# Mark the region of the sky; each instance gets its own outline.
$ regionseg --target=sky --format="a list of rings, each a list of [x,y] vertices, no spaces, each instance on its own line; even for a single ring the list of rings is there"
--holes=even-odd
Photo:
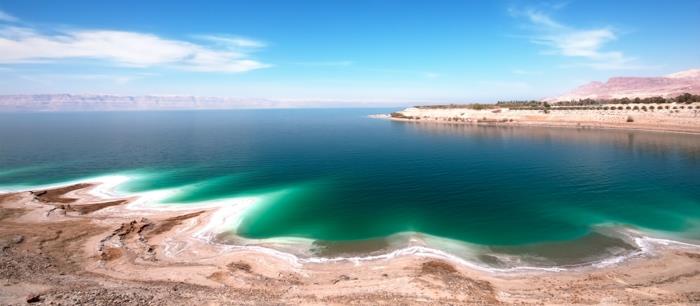
[[[647,0],[620,1],[490,1],[306,0],[252,1],[68,1],[0,0],[0,94],[33,94],[56,93],[136,95],[187,95],[294,100],[388,102],[489,102],[501,100],[536,99],[557,95],[589,81],[603,81],[612,76],[657,76],[700,66],[700,0],[651,1]]]

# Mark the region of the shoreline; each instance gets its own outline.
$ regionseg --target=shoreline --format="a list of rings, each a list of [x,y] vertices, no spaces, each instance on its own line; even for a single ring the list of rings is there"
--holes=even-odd
[[[662,110],[659,105],[657,111],[623,110],[623,106],[611,105],[612,110],[576,110],[552,108],[545,110],[522,110],[505,108],[483,109],[478,110],[464,107],[444,108],[426,108],[410,107],[390,115],[386,114],[370,115],[369,118],[386,119],[402,122],[479,125],[484,126],[503,126],[559,128],[596,129],[605,129],[652,132],[689,134],[696,135],[700,134],[700,119],[699,115],[700,103],[693,103],[687,108],[672,110]]]
[[[651,125],[637,126],[633,126],[600,122],[554,122],[532,121],[528,122],[524,121],[514,122],[454,122],[443,120],[430,120],[410,119],[385,117],[371,117],[369,118],[383,119],[400,122],[406,122],[422,124],[443,124],[460,125],[483,126],[506,127],[530,127],[553,128],[579,129],[590,130],[611,130],[665,133],[693,135],[700,135],[700,128],[691,130],[673,129]]]
[[[354,263],[390,260],[396,257],[409,256],[440,259],[470,268],[490,273],[516,273],[524,271],[545,271],[550,272],[573,271],[619,263],[631,258],[648,256],[654,247],[647,244],[652,240],[657,244],[682,246],[700,249],[700,245],[693,240],[675,240],[670,237],[664,238],[652,237],[642,231],[618,225],[598,225],[591,233],[618,240],[634,248],[620,254],[601,254],[585,261],[540,266],[525,262],[521,265],[511,266],[492,266],[475,258],[481,255],[496,257],[504,256],[518,258],[528,254],[523,251],[499,252],[491,246],[481,245],[420,232],[398,232],[383,237],[388,244],[377,248],[363,251],[339,252],[337,256],[326,256],[308,251],[316,242],[333,243],[337,242],[295,237],[279,237],[260,239],[246,238],[232,232],[251,206],[258,204],[264,196],[240,198],[227,198],[212,200],[186,206],[160,203],[160,200],[174,193],[171,189],[131,193],[116,192],[116,187],[133,179],[123,175],[108,175],[92,178],[72,180],[66,183],[58,183],[9,192],[0,190],[0,196],[27,192],[37,198],[46,198],[43,202],[57,205],[51,210],[60,209],[63,214],[75,212],[81,215],[116,206],[116,210],[103,217],[110,218],[115,215],[128,216],[132,215],[147,216],[169,215],[179,213],[203,215],[197,228],[193,228],[191,237],[201,242],[222,249],[256,250],[285,260],[296,266],[312,263],[350,262]],[[64,205],[63,197],[75,198],[81,202],[100,202],[95,204]],[[466,258],[445,249],[466,249],[472,258]],[[401,244],[390,248],[392,238]],[[559,243],[579,243],[580,238]],[[524,246],[510,246],[512,251]],[[354,242],[361,244],[366,240],[359,240]],[[222,240],[221,235],[228,237]]]
[[[179,210],[150,210],[128,206],[139,201],[134,197],[107,207],[103,203],[116,200],[102,198],[99,184],[65,186],[44,191],[19,192],[0,195],[0,241],[5,242],[6,261],[15,258],[14,247],[32,253],[31,242],[37,240],[39,252],[63,254],[71,248],[78,250],[75,270],[88,272],[105,281],[116,282],[163,282],[210,288],[227,291],[257,290],[247,297],[249,301],[270,302],[287,300],[310,304],[344,303],[361,300],[362,296],[370,295],[379,301],[401,301],[412,304],[434,301],[450,303],[532,303],[549,298],[550,302],[559,301],[563,293],[552,288],[531,286],[531,282],[543,282],[542,275],[564,287],[582,282],[592,284],[610,281],[605,279],[588,280],[593,275],[629,272],[632,267],[648,272],[623,276],[635,279],[647,277],[649,273],[665,278],[680,277],[670,284],[673,289],[657,297],[662,301],[693,302],[700,301],[700,292],[686,286],[700,283],[700,272],[688,277],[682,272],[700,263],[700,251],[697,247],[667,246],[646,256],[632,256],[619,263],[600,267],[591,266],[560,271],[527,270],[506,272],[486,271],[441,257],[428,251],[424,257],[417,253],[424,250],[419,248],[362,260],[353,259],[296,261],[287,254],[271,248],[218,245],[198,236],[216,214],[213,207],[197,207]],[[0,287],[0,303],[16,303],[23,293],[37,285],[34,281],[2,277],[11,286]],[[57,238],[76,230],[89,234],[53,249],[46,249],[46,239],[34,239],[35,235],[56,236],[55,228],[61,228]],[[644,295],[631,294],[623,284],[617,284],[615,296],[626,297],[621,303],[633,303]],[[611,290],[601,290],[585,296],[602,302]],[[19,243],[7,243],[7,237],[18,233],[23,237]],[[47,289],[41,295],[47,300],[61,301]],[[525,296],[514,295],[511,291],[528,292]],[[84,276],[68,274],[82,281]],[[35,233],[38,224],[43,229]]]

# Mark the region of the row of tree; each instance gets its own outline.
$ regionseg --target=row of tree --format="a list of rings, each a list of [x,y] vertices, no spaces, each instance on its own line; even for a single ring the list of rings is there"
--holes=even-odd
[[[676,97],[666,98],[660,96],[641,98],[637,97],[632,99],[625,97],[626,98],[606,99],[588,99],[556,102],[556,105],[565,106],[584,106],[591,105],[614,104],[655,104],[678,103],[684,103],[689,104],[695,102],[700,102],[700,95],[696,95],[688,93],[685,93]]]
[[[637,97],[632,99],[628,98],[604,99],[585,99],[566,101],[555,102],[551,103],[534,100],[499,101],[494,104],[481,104],[477,103],[471,104],[459,104],[437,105],[417,106],[417,108],[426,109],[440,109],[463,108],[468,108],[477,110],[501,108],[520,109],[548,109],[552,108],[561,109],[573,109],[591,107],[597,108],[607,104],[656,104],[679,103],[684,103],[689,104],[695,102],[700,102],[700,95],[685,93],[676,97],[666,98],[658,96],[654,97],[641,98]]]
[[[651,110],[661,110],[665,109],[668,110],[691,109],[700,109],[700,106],[693,107],[692,105],[672,105],[674,106],[666,105],[656,105],[658,106],[650,105],[648,106],[644,104],[637,105],[631,104],[632,105],[620,106],[582,106],[576,106],[556,107],[555,110],[644,110],[642,111]],[[549,109],[545,108],[544,110],[546,111]]]

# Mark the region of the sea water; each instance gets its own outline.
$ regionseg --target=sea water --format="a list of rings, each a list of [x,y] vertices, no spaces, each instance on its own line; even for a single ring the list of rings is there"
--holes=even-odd
[[[220,220],[225,229],[212,238],[221,243],[281,241],[304,241],[303,256],[318,258],[377,256],[410,248],[428,248],[492,267],[577,265],[638,252],[641,246],[635,239],[650,236],[693,244],[700,239],[700,136],[693,135],[613,130],[459,125],[397,122],[367,118],[369,114],[393,111],[377,109],[299,109],[291,110],[186,111],[154,112],[0,113],[0,190],[9,191],[65,184],[98,177],[120,177],[113,189],[117,193],[143,195],[142,206],[187,208],[204,205],[238,205],[236,218]]]

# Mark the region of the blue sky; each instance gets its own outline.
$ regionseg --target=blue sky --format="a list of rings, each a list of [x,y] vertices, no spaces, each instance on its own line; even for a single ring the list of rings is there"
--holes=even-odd
[[[203,4],[192,1],[0,1],[0,94],[65,93],[102,93],[132,95],[155,94],[222,96],[295,100],[406,102],[465,102],[539,98],[556,95],[583,83],[619,75],[656,76],[700,66],[700,1],[553,1],[547,2],[509,1],[408,1],[374,0],[338,1],[225,1]]]

